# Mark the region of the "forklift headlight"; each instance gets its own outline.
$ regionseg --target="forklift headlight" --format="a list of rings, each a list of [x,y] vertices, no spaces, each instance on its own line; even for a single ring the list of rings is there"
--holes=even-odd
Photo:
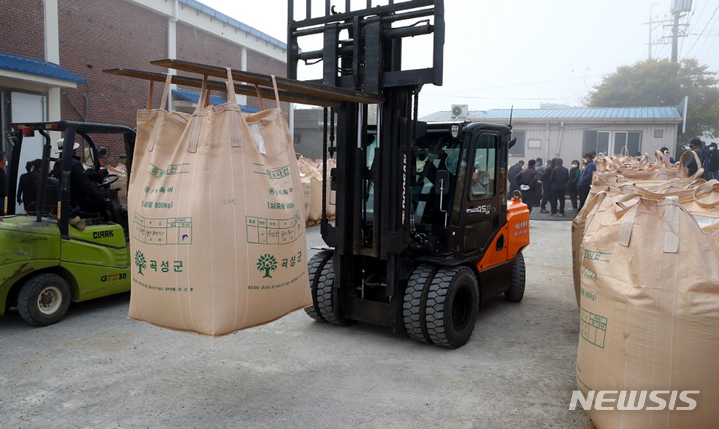
[[[450,131],[453,138],[457,138],[458,137],[460,126],[455,124],[456,125],[451,125]]]

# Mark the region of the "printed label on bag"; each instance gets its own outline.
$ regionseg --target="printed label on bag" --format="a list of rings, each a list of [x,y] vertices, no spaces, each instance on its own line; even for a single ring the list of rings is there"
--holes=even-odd
[[[590,312],[582,308],[581,311],[581,328],[580,326],[581,337],[591,344],[603,349],[605,345],[606,332],[607,328],[608,320],[607,318]]]
[[[248,290],[258,290],[256,291],[268,290],[279,289],[285,286],[295,283],[301,279],[307,274],[306,271],[302,271],[299,275],[292,279],[288,281],[279,284],[269,285],[262,285],[260,286],[256,285],[252,285],[248,286]]]
[[[597,261],[602,262],[610,262],[606,255],[610,255],[613,253],[609,253],[589,250],[588,249],[584,249],[584,257],[585,259]]]
[[[163,169],[150,163],[151,168],[148,173],[158,178],[168,175],[185,174],[189,172],[183,171],[185,166],[190,165],[189,163],[185,163],[181,164],[167,166],[167,168]]]
[[[133,227],[132,236],[140,242],[146,244],[163,245],[192,244],[192,218],[147,218],[135,213],[133,220]]]
[[[300,212],[296,211],[295,215],[291,218],[287,219],[275,219],[246,216],[247,242],[251,244],[288,244],[293,242],[302,236],[302,225],[300,222]]]
[[[278,182],[282,178],[290,176],[291,172],[289,164],[285,166],[279,168],[273,169],[263,168],[266,167],[262,164],[253,163],[254,166],[258,167],[262,167],[262,171],[254,171],[255,174],[267,175],[270,178]]]
[[[597,274],[594,272],[586,268],[584,268],[583,273],[583,275],[590,278],[597,279]]]

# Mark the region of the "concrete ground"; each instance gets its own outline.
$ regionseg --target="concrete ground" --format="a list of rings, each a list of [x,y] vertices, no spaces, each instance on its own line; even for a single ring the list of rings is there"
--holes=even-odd
[[[515,305],[500,298],[491,301],[482,309],[471,341],[459,350],[448,350],[415,342],[384,328],[363,324],[339,327],[312,321],[302,310],[268,325],[214,339],[162,329],[127,319],[129,293],[72,306],[66,317],[56,325],[36,329],[25,324],[15,310],[0,319],[0,427],[5,428],[576,428],[586,429],[590,423],[584,411],[568,411],[571,392],[576,389],[575,364],[578,335],[578,314],[571,278],[570,222],[531,221],[532,244],[525,252],[528,280],[524,302]],[[318,226],[308,232],[309,245],[321,244]]]

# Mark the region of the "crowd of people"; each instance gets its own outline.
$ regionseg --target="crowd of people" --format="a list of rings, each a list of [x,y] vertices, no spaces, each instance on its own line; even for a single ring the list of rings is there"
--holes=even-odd
[[[701,164],[697,164],[695,156],[687,156],[684,162],[689,176],[696,174],[700,167],[703,168],[704,172],[702,177],[706,180],[719,180],[719,153],[717,150],[717,143],[713,142],[708,145],[699,138],[695,138],[690,141],[690,148],[697,156]]]
[[[516,190],[521,191],[523,201],[528,207],[531,213],[532,208],[540,208],[541,213],[549,213],[553,216],[565,216],[566,196],[568,192],[571,210],[581,210],[590,192],[593,174],[596,170],[594,159],[597,153],[591,152],[585,154],[581,162],[577,160],[572,161],[571,168],[567,169],[562,158],[554,158],[544,165],[542,158],[530,159],[525,167],[523,159],[509,168],[508,179],[510,183],[510,194]],[[701,167],[705,171],[702,177],[706,180],[719,180],[719,153],[716,143],[707,144],[697,137],[690,141],[690,148],[697,156],[699,160],[698,165],[694,156],[686,156],[683,163],[687,170],[689,176],[694,175]],[[662,147],[660,151],[669,157],[671,163],[676,163],[666,147]],[[641,158],[642,154],[638,153],[636,157]],[[548,202],[550,210],[546,210]]]
[[[570,168],[565,167],[563,158],[554,158],[545,166],[542,158],[532,159],[527,162],[527,167],[523,168],[524,162],[520,161],[509,169],[508,174],[510,181],[510,192],[517,190],[521,191],[523,201],[528,207],[531,213],[532,207],[539,207],[542,213],[549,213],[553,216],[565,217],[566,196],[568,191],[571,210],[578,210],[582,207],[591,187],[592,175],[596,168],[593,160],[596,154],[587,152],[582,163],[578,160],[573,160]],[[546,209],[548,202],[551,212]]]

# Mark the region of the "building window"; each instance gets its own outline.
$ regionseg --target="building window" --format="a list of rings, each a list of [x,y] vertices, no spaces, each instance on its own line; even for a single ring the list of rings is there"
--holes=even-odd
[[[631,156],[637,153],[641,153],[641,132],[637,131],[629,131],[628,134],[628,139],[627,143],[628,153]]]
[[[654,138],[663,138],[663,130],[661,129],[658,129],[654,130]]]
[[[595,152],[596,153],[612,154],[616,155],[622,153],[622,149],[626,146],[628,155],[632,156],[636,153],[641,151],[641,132],[637,131],[584,131],[584,138],[583,153]]]
[[[515,143],[509,150],[509,156],[524,156],[525,138],[525,131],[517,131],[512,133],[513,137],[517,139]]]

